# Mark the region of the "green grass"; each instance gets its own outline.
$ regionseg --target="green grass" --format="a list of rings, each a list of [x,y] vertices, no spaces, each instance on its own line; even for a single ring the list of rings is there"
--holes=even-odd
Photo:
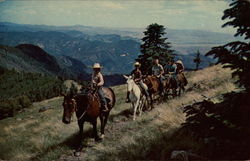
[[[223,69],[219,66],[215,66],[201,71],[187,73],[189,82],[188,88],[193,89],[180,97],[170,100],[166,103],[157,105],[152,111],[143,113],[142,117],[138,117],[136,121],[132,121],[130,105],[124,103],[126,95],[126,86],[124,85],[113,87],[117,98],[117,102],[111,114],[106,130],[106,137],[102,143],[95,143],[92,138],[88,137],[84,143],[89,148],[85,148],[79,159],[94,160],[124,160],[147,159],[168,159],[172,150],[182,150],[188,149],[197,150],[201,145],[191,137],[185,134],[185,131],[180,131],[181,123],[185,122],[185,116],[181,109],[182,106],[188,104],[204,99],[202,94],[208,97],[215,97],[211,100],[219,101],[215,96],[235,90],[236,88],[231,79],[231,71]],[[0,121],[0,158],[6,160],[71,160],[77,159],[72,156],[74,148],[77,144],[76,134],[78,133],[78,128],[75,117],[71,124],[66,125],[61,122],[62,116],[62,97],[57,97],[52,99],[40,102],[34,103],[32,107],[12,118],[8,118]],[[42,113],[38,113],[39,107],[50,105],[54,108]],[[85,128],[85,135],[90,136],[92,127],[87,122]],[[200,84],[198,87],[194,84]]]

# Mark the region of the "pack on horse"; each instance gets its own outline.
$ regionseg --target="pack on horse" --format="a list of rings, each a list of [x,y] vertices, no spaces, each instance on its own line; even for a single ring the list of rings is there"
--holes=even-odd
[[[79,156],[81,151],[83,147],[82,140],[83,142],[83,132],[84,122],[89,122],[93,125],[93,129],[95,140],[97,141],[101,140],[104,136],[104,132],[107,121],[111,110],[114,106],[116,101],[114,92],[111,88],[107,88],[103,87],[102,90],[104,97],[105,95],[105,100],[107,104],[107,110],[103,110],[100,96],[98,93],[98,89],[94,90],[91,87],[86,94],[80,94],[72,95],[72,94],[64,96],[63,105],[63,109],[64,107],[62,122],[68,125],[71,121],[72,116],[75,111],[78,123],[78,125],[80,130],[79,135],[79,146],[74,155]],[[97,130],[97,120],[98,116],[100,118],[101,126],[101,139],[98,135]]]

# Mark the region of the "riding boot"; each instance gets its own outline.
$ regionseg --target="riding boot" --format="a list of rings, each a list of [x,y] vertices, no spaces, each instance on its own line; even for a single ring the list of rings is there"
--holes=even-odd
[[[126,101],[124,102],[129,103],[130,101],[129,97],[130,93],[130,92],[127,92],[127,94]]]
[[[160,83],[160,89],[159,87],[160,95],[161,96],[163,96],[163,85],[164,84]]]
[[[144,90],[147,97],[149,97],[149,93],[148,90]]]

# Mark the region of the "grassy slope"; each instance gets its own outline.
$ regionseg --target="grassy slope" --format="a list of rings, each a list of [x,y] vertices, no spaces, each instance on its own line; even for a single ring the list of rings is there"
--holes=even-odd
[[[129,159],[161,159],[168,158],[172,150],[181,149],[198,149],[199,145],[189,137],[172,135],[185,120],[185,116],[182,112],[181,108],[184,104],[188,104],[204,99],[202,94],[208,97],[214,97],[213,101],[221,101],[216,96],[236,89],[231,79],[231,71],[221,68],[221,66],[215,66],[200,71],[187,73],[189,82],[188,89],[191,89],[182,96],[178,98],[170,100],[166,103],[158,105],[153,111],[143,113],[142,117],[133,122],[129,111],[130,105],[124,103],[126,89],[124,85],[114,87],[117,98],[117,103],[112,112],[106,131],[106,139],[101,143],[97,144],[89,137],[85,141],[85,145],[88,146],[84,151],[80,159],[93,160],[109,160],[118,159],[122,160]],[[52,99],[36,103],[32,107],[12,118],[8,118],[0,121],[0,159],[13,160],[51,160],[55,159],[64,160],[76,159],[71,155],[76,144],[76,136],[78,129],[76,119],[69,125],[65,125],[61,122],[62,112],[62,98],[58,97]],[[42,113],[38,113],[39,106],[40,107],[49,105],[54,108]],[[86,135],[90,136],[91,127],[87,122],[85,127]]]

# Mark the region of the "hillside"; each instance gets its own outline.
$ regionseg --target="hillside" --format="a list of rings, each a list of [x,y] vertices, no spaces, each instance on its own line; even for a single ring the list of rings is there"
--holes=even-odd
[[[170,100],[166,103],[158,105],[156,108],[149,112],[144,112],[142,116],[135,121],[132,121],[130,105],[124,103],[126,95],[126,86],[124,85],[113,87],[117,98],[117,103],[111,113],[106,131],[106,139],[101,143],[94,143],[92,138],[87,137],[84,144],[86,145],[85,149],[79,159],[84,160],[141,160],[145,159],[156,160],[165,160],[170,158],[170,155],[173,150],[190,150],[195,153],[200,148],[201,144],[185,133],[177,133],[178,130],[185,121],[186,117],[183,111],[183,106],[189,105],[195,102],[201,101],[208,97],[214,102],[220,102],[222,98],[221,94],[239,90],[232,82],[231,75],[231,71],[223,68],[219,65],[198,71],[186,73],[189,82],[186,93],[180,97]],[[0,155],[1,159],[10,160],[76,160],[72,155],[75,147],[78,128],[75,117],[73,122],[69,125],[65,125],[61,122],[62,116],[62,97],[57,97],[52,99],[40,102],[34,103],[32,107],[12,118],[5,119],[0,121],[0,129],[2,129],[0,136],[0,144],[1,148]],[[50,106],[53,108],[43,113],[38,113],[38,109],[45,106]],[[85,135],[91,136],[91,125],[86,123],[85,130]]]
[[[30,73],[22,71],[8,70],[0,67],[0,119],[8,117],[13,116],[20,111],[24,110],[29,107],[35,101],[39,101],[57,96],[62,92],[63,88],[63,81],[54,76],[47,76],[37,73]]]
[[[0,62],[0,66],[7,69],[14,69],[18,71],[24,71],[28,72],[45,74],[49,75],[58,76],[66,78],[77,79],[77,78],[82,79],[86,78],[87,72],[86,74],[87,68],[84,64],[77,60],[70,57],[66,56],[55,57],[49,54],[39,47],[31,44],[21,44],[14,47],[0,45],[0,54],[1,58]]]

